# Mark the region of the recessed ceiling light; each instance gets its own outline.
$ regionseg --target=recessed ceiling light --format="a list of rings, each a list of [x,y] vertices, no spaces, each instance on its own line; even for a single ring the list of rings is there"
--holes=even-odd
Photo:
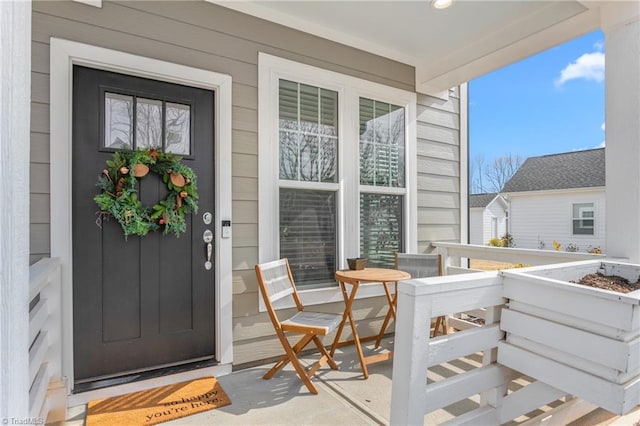
[[[436,9],[445,9],[451,6],[453,2],[453,0],[432,0],[432,7]]]

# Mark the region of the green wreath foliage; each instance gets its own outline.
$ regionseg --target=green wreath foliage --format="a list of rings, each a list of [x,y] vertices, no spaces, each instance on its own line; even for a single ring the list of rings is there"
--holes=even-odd
[[[110,215],[120,223],[126,239],[129,235],[143,236],[152,231],[162,230],[164,235],[171,233],[177,237],[186,231],[185,213],[198,213],[196,176],[191,168],[181,163],[182,158],[171,153],[163,153],[153,149],[119,150],[113,154],[113,159],[106,161],[107,167],[102,172],[96,185],[101,189],[101,193],[95,196],[94,200],[100,208],[100,215]],[[137,195],[138,179],[142,179],[148,173],[155,173],[161,176],[169,191],[167,197],[150,207],[143,206]],[[100,224],[100,218],[96,223]]]

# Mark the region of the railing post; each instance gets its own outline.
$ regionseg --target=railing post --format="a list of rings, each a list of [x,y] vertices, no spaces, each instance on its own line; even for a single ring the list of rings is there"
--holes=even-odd
[[[48,278],[48,283],[41,292],[41,298],[46,299],[47,303],[48,320],[47,322],[49,353],[47,359],[52,372],[52,380],[61,380],[62,353],[61,346],[61,316],[62,312],[61,299],[61,269],[58,262],[53,268]]]
[[[450,251],[448,247],[444,247],[438,246],[437,251],[440,255],[443,263],[442,267],[442,271],[443,275],[449,275],[449,267],[452,266],[452,259],[450,253]]]
[[[424,421],[427,375],[427,368],[429,353],[430,322],[432,309],[430,296],[415,296],[416,287],[408,282],[400,282],[398,288],[398,302],[393,371],[390,425],[423,425]]]
[[[6,424],[14,418],[25,419],[29,413],[29,360],[28,355],[29,315],[28,311],[29,247],[29,167],[31,60],[31,33],[32,5],[30,1],[0,1],[0,77],[3,82],[0,97],[0,164],[4,177],[0,183],[0,198],[5,206],[0,212],[0,417]]]
[[[53,422],[64,421],[66,418],[66,411],[67,399],[66,384],[62,375],[62,302],[61,291],[62,275],[61,266],[58,259],[54,259],[56,263],[48,278],[49,282],[42,292],[41,297],[47,299],[48,323],[48,343],[49,347],[47,361],[52,372],[52,376],[48,388],[46,398],[49,411],[47,418],[47,422]]]
[[[480,394],[480,407],[487,406],[498,407],[502,405],[502,398],[506,395],[508,383],[506,383],[502,386],[491,389]],[[503,305],[499,306],[494,306],[486,309],[485,314],[485,325],[489,325],[501,322],[500,321]],[[497,348],[493,348],[483,352],[482,366],[487,366],[497,362]]]

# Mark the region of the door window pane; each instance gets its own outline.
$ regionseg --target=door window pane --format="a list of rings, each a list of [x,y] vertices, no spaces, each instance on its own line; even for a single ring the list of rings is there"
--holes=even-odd
[[[280,142],[279,161],[280,179],[314,182],[337,182],[338,151],[337,126],[337,92],[280,79],[279,88],[279,128]]]
[[[288,258],[296,285],[300,286],[326,283],[334,280],[334,276],[336,269],[337,230],[336,207],[336,192],[324,191],[289,189],[281,188],[279,194],[280,216],[280,258]]]
[[[154,100],[141,98],[136,98],[136,148],[142,148],[147,147],[162,148],[162,102],[158,100]]]
[[[133,97],[120,94],[105,92],[105,128],[104,147],[117,149],[128,148],[133,148]]]
[[[404,108],[394,105],[365,98],[360,98],[359,105],[360,155],[360,184],[367,185],[389,187],[405,187],[405,125]]]
[[[170,152],[182,155],[190,155],[190,123],[191,115],[190,106],[181,104],[166,102],[166,137],[165,152]]]
[[[394,267],[395,253],[402,251],[403,245],[402,237],[403,233],[402,209],[403,197],[395,195],[360,193],[360,256],[368,259],[368,266],[387,267]]]

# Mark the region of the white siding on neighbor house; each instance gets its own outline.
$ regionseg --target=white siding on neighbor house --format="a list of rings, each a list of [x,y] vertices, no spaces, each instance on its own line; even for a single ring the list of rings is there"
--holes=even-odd
[[[510,210],[510,229],[517,247],[533,249],[539,248],[542,241],[545,250],[554,250],[553,241],[560,243],[563,252],[570,243],[578,246],[580,252],[586,252],[590,247],[599,247],[604,250],[605,246],[605,192],[603,187],[595,189],[578,189],[524,193],[526,192],[509,194]],[[594,235],[573,235],[572,220],[574,203],[594,203],[595,214]]]
[[[477,207],[475,208],[470,208],[469,219],[470,238],[469,240],[470,244],[478,245],[482,245],[486,244],[484,236],[484,207]]]
[[[505,235],[506,231],[506,208],[499,199],[495,199],[484,209],[483,216],[483,240],[481,244],[486,244],[493,238],[499,238]],[[494,236],[493,232],[493,220],[496,219],[496,231]]]
[[[253,267],[258,261],[258,51],[413,92],[415,86],[413,67],[249,16],[206,2],[103,2],[101,9],[70,1],[58,2],[35,1],[33,5],[32,34],[32,91],[30,191],[30,263],[50,254],[50,205],[49,88],[49,45],[51,36],[231,75],[233,81],[232,96],[232,141],[219,141],[232,144],[233,274],[233,320],[234,364],[240,364],[278,355],[282,352],[267,315],[258,311],[258,287]],[[423,252],[432,240],[458,241],[460,237],[460,102],[459,89],[451,89],[448,101],[419,94],[417,107],[418,223],[418,249]],[[377,333],[387,302],[381,297],[354,303],[354,316],[360,323],[362,335]],[[342,312],[343,303],[326,306],[329,311]]]

